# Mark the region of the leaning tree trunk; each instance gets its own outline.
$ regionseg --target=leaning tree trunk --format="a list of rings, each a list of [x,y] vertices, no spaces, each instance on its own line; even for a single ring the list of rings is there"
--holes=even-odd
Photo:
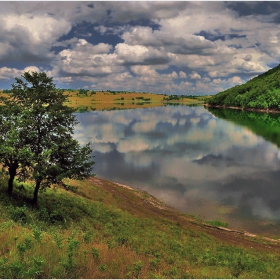
[[[35,206],[37,204],[38,198],[38,192],[40,188],[41,180],[36,180],[36,183],[33,195],[33,199],[32,202]]]
[[[14,164],[10,166],[8,170],[9,172],[9,177],[10,175],[8,182],[8,193],[10,197],[12,195],[13,187],[13,182],[16,175],[16,171],[18,167],[18,165],[16,164]]]

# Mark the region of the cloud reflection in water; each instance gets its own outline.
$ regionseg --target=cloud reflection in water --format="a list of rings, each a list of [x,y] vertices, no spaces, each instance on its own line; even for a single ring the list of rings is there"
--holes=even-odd
[[[94,150],[96,164],[93,170],[98,176],[143,189],[163,200],[170,205],[186,212],[201,216],[205,219],[214,219],[229,220],[233,226],[245,226],[239,221],[230,218],[234,216],[251,218],[280,219],[280,189],[278,185],[280,177],[280,152],[276,145],[269,143],[246,128],[217,118],[202,107],[169,106],[156,108],[116,111],[99,111],[77,114],[79,123],[76,128],[75,137],[83,144],[90,141]],[[221,207],[232,209],[227,211],[219,211]]]

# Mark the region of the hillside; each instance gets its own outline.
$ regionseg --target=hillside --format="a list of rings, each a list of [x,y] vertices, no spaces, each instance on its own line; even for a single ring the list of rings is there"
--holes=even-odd
[[[142,278],[280,278],[280,245],[278,240],[271,240],[254,236],[247,233],[232,231],[205,224],[201,221],[187,216],[166,206],[147,193],[94,177],[84,181],[65,181],[68,190],[57,187],[40,193],[38,208],[31,208],[28,198],[32,195],[32,187],[27,183],[22,186],[16,185],[14,198],[9,198],[5,191],[6,180],[1,174],[0,187],[0,278]]]
[[[276,111],[280,110],[280,64],[278,66],[250,80],[243,85],[239,85],[232,88],[226,90],[215,95],[207,101],[209,106],[240,107],[238,108],[250,109],[269,110]]]

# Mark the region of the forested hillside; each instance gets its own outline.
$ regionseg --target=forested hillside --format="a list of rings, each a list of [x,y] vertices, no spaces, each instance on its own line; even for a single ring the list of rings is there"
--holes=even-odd
[[[233,87],[217,94],[208,100],[208,106],[215,106],[236,107],[252,109],[259,109],[280,110],[280,65],[276,66],[278,67],[273,68],[266,72],[248,81],[247,83]]]

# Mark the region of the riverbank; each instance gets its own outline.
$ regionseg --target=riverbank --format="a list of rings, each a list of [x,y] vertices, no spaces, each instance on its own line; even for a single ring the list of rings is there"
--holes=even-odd
[[[263,109],[253,108],[245,108],[232,106],[216,105],[211,105],[207,103],[203,104],[204,107],[217,108],[232,109],[237,110],[250,111],[255,112],[272,113],[280,113],[280,110]]]
[[[155,208],[161,210],[158,212],[159,216],[169,216],[173,219],[185,223],[190,227],[190,223],[194,228],[202,230],[206,233],[210,234],[213,236],[236,245],[237,244],[246,247],[255,248],[270,249],[266,242],[271,242],[271,248],[280,249],[280,239],[274,239],[259,235],[254,234],[244,230],[242,231],[220,226],[214,226],[202,220],[194,218],[193,216],[190,216],[181,212],[159,200],[145,191],[143,191],[140,189],[133,189],[132,187],[114,182],[109,181],[105,179],[99,178],[91,178],[92,182],[101,187],[106,189],[109,193],[115,193],[119,187],[124,188],[127,192],[131,192],[139,198],[146,206],[150,211],[155,211],[154,207]]]
[[[143,278],[253,278],[280,277],[280,246],[278,240],[268,240],[262,237],[252,236],[248,233],[234,231],[212,226],[181,213],[159,201],[148,193],[100,178],[92,177],[83,181],[65,180],[67,191],[57,186],[40,193],[38,209],[32,209],[27,199],[32,193],[32,187],[26,183],[22,188],[15,187],[15,195],[10,200],[5,192],[4,181],[0,183],[0,210],[2,214],[0,218],[0,278]]]

